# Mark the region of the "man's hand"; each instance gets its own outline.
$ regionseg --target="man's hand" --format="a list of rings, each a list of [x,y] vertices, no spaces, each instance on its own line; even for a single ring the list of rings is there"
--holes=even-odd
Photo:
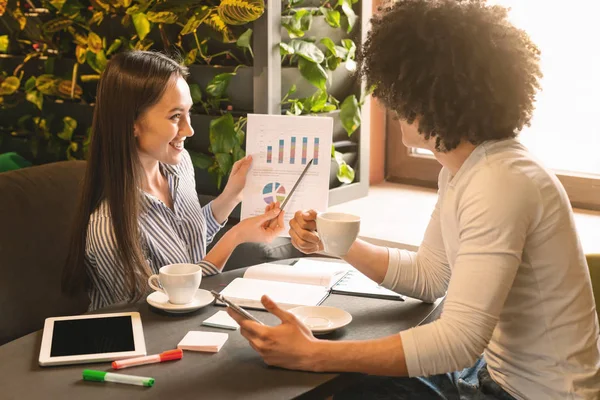
[[[314,359],[318,355],[317,346],[319,340],[314,337],[309,329],[292,314],[280,308],[267,296],[262,296],[261,301],[266,309],[281,320],[281,324],[273,327],[261,325],[253,321],[244,318],[231,309],[227,309],[228,314],[240,325],[240,333],[248,340],[251,347],[258,352],[266,364],[289,369],[312,371],[319,370]]]
[[[293,246],[303,253],[308,254],[315,253],[323,250],[323,245],[316,231],[316,222],[317,212],[313,210],[307,211],[298,211],[290,222],[290,228],[289,232]]]

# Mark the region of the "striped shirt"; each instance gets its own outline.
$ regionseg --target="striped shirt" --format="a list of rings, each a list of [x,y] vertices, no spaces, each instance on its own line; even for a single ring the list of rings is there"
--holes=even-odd
[[[139,223],[142,249],[152,272],[157,274],[162,266],[175,263],[197,263],[203,270],[203,276],[218,274],[221,270],[209,262],[203,260],[206,254],[206,247],[225,223],[219,225],[213,215],[210,203],[201,208],[196,190],[193,166],[189,154],[184,149],[181,163],[175,166],[160,163],[161,172],[167,177],[169,189],[173,202],[173,210],[166,206],[161,200],[145,192],[143,197],[147,211],[140,214]],[[129,300],[129,294],[125,287],[124,270],[118,258],[117,247],[108,203],[104,200],[90,217],[87,236],[85,265],[92,284],[89,294],[91,303],[89,310],[93,310]]]

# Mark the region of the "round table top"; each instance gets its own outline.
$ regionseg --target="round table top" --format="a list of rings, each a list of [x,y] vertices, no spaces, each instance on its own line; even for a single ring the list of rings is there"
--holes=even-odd
[[[151,377],[157,380],[152,389],[120,384],[88,382],[82,380],[81,373],[87,368],[111,371],[109,363],[48,367],[39,367],[38,362],[42,331],[35,332],[0,347],[0,377],[3,399],[63,398],[110,399],[164,398],[189,399],[208,398],[281,399],[325,393],[340,374],[291,371],[267,366],[239,332],[204,326],[200,323],[224,307],[211,304],[188,314],[168,314],[142,301],[135,304],[121,305],[95,311],[99,313],[126,311],[137,311],[141,315],[148,354],[155,354],[175,348],[188,331],[196,330],[229,333],[228,340],[218,354],[186,351],[182,360],[129,368],[122,373]],[[353,318],[349,325],[323,337],[328,340],[377,338],[390,335],[418,325],[435,311],[440,302],[429,304],[410,298],[399,301],[332,294],[322,303],[349,311]],[[245,268],[203,278],[200,288],[219,291],[234,279],[243,275]],[[249,311],[269,326],[277,324],[278,319],[266,311]],[[290,265],[295,259],[278,262]]]

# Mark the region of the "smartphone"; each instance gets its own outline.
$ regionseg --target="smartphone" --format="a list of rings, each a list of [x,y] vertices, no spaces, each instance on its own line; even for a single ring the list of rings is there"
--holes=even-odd
[[[219,293],[211,289],[211,294],[218,300],[226,304],[230,308],[245,318],[256,322],[262,325],[264,325],[262,322],[246,311],[236,304],[226,298]]]

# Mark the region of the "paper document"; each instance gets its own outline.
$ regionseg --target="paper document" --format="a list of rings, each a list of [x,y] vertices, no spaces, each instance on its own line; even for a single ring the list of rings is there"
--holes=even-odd
[[[275,201],[283,202],[300,176],[310,159],[314,161],[286,206],[285,223],[289,228],[289,221],[297,210],[313,209],[319,211],[325,211],[328,205],[333,119],[329,117],[288,116],[249,114],[247,126],[246,153],[253,156],[253,162],[248,174],[243,194],[241,213],[241,219],[263,214],[267,205]],[[288,237],[288,228],[281,234]]]

